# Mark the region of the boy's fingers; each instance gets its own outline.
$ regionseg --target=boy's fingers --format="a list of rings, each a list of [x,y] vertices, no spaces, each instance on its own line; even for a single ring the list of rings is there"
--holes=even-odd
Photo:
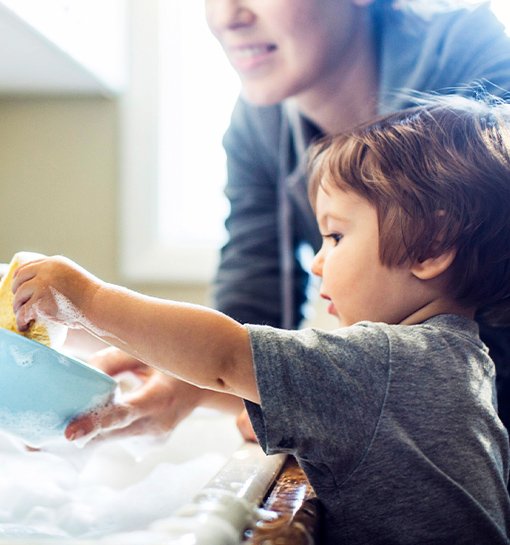
[[[24,265],[20,265],[14,272],[13,277],[11,289],[12,289],[13,293],[16,293],[21,285],[27,282],[32,279],[36,276],[36,272],[35,268],[31,265],[35,262],[31,262]]]
[[[33,287],[28,284],[24,284],[16,291],[14,296],[13,303],[13,310],[16,314],[20,309],[20,308],[31,299],[34,293]]]
[[[22,332],[27,330],[33,321],[37,318],[34,308],[30,305],[23,304],[20,308],[18,304],[18,309],[15,311],[16,315],[16,323],[18,330]],[[25,303],[29,300],[30,299],[26,299]]]

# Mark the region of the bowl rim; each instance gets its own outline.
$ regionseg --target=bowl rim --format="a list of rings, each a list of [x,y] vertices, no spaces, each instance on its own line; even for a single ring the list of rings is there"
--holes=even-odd
[[[39,342],[4,328],[0,327],[0,336],[3,334],[14,339],[18,342],[25,343],[34,346],[34,348],[48,352],[52,356],[63,357],[79,367],[85,368],[93,373],[97,373],[101,377],[108,380],[113,385],[117,385],[115,379],[103,371],[88,364],[73,356],[71,356],[60,351],[45,345]]]

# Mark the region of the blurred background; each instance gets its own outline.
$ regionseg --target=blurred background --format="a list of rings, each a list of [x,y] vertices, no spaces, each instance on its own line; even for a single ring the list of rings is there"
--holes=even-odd
[[[206,28],[201,0],[0,0],[0,262],[8,262],[16,251],[25,250],[67,255],[107,281],[123,284],[149,294],[207,304],[217,251],[224,239],[222,224],[228,208],[221,195],[225,177],[221,137],[240,86]],[[510,26],[510,7],[507,0],[494,0],[493,8],[504,23]]]

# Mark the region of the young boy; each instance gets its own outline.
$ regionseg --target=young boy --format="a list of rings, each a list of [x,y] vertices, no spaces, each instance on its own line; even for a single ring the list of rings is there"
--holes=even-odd
[[[493,364],[479,338],[474,314],[479,311],[492,320],[507,319],[510,306],[510,137],[510,106],[485,104],[459,98],[439,98],[416,108],[392,115],[344,136],[333,137],[317,146],[312,155],[310,193],[324,241],[313,263],[313,272],[322,278],[322,294],[342,327],[332,332],[315,330],[285,331],[263,326],[242,325],[211,309],[147,297],[103,282],[63,257],[42,258],[19,267],[13,280],[14,306],[20,330],[42,315],[72,327],[86,329],[154,367],[204,387],[244,398],[261,445],[269,453],[285,451],[296,455],[324,506],[324,544],[509,544],[510,503],[506,490],[509,456],[508,436],[496,413]]]

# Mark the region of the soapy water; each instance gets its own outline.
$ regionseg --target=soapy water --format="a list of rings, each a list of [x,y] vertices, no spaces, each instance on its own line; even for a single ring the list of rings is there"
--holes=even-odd
[[[165,440],[157,440],[146,438],[130,438],[91,442],[81,449],[64,441],[40,451],[31,452],[20,442],[0,433],[0,544],[22,539],[24,544],[44,538],[71,543],[73,538],[108,544],[113,537],[118,544],[121,535],[123,544],[138,543],[149,545],[151,536],[165,537],[160,530],[173,511],[191,500],[217,472],[242,442],[232,417],[198,409]]]
[[[13,432],[20,437],[30,438],[32,446],[38,446],[41,442],[48,434],[48,430],[54,430],[63,429],[62,417],[54,411],[49,411],[43,412],[26,410],[14,412],[4,407],[0,408],[0,429]]]
[[[50,347],[58,350],[63,346],[67,337],[68,327],[64,325],[45,319],[43,323],[46,328],[50,342]]]
[[[70,415],[66,418],[62,413],[52,410],[41,411],[37,410],[11,410],[6,407],[0,407],[0,429],[26,442],[32,447],[38,448],[44,446],[49,447],[53,442],[62,442],[62,434],[74,415]],[[106,393],[93,396],[88,404],[88,408],[84,408],[83,412],[88,414],[92,420],[99,420],[101,413],[108,404],[115,400],[119,402],[121,394],[118,387],[114,394]],[[99,427],[95,433],[91,433],[74,442],[75,446],[82,447],[92,440],[100,431]]]
[[[31,367],[34,363],[34,355],[36,354],[37,350],[32,349],[28,350],[23,350],[16,346],[9,346],[9,352],[15,364],[21,367]]]
[[[83,328],[93,335],[102,338],[108,338],[119,340],[117,337],[106,331],[96,327],[70,300],[53,287],[49,287],[57,308],[57,312],[56,317],[61,323],[65,324],[69,327],[79,327]],[[48,317],[40,309],[36,308],[37,314],[41,316],[42,319],[49,321]]]

